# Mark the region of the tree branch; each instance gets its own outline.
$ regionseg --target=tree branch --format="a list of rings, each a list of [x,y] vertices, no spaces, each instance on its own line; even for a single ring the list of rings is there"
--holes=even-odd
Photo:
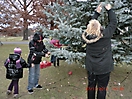
[[[29,14],[35,9],[33,8],[27,13]]]
[[[120,32],[125,33],[125,31],[121,30],[118,26],[117,28]]]
[[[34,6],[28,13],[29,14],[34,10]],[[34,0],[31,0],[27,6],[28,7]],[[32,6],[33,6],[33,5],[32,4]]]
[[[23,5],[20,0],[18,0],[21,6],[23,6]]]
[[[9,3],[12,4],[15,9],[18,10],[19,10],[11,0],[9,1],[10,0],[5,0]]]
[[[34,0],[31,0],[26,6],[28,7],[33,1]]]

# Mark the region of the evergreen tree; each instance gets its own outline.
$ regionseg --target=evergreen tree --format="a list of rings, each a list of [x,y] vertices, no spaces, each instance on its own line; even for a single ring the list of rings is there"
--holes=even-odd
[[[98,2],[92,1],[92,0],[88,2],[80,2],[69,0],[70,1],[64,0],[62,5],[61,3],[61,5],[56,2],[51,6],[52,5],[47,5],[44,14],[46,14],[49,22],[53,21],[53,25],[58,27],[55,27],[57,28],[51,30],[49,25],[49,28],[43,28],[44,35],[46,35],[61,40],[61,43],[65,43],[67,42],[70,46],[70,48],[65,50],[61,51],[61,55],[63,54],[64,57],[66,57],[68,62],[71,62],[76,61],[76,62],[84,64],[85,54],[86,56],[85,52],[86,48],[84,46],[83,47],[84,43],[81,36],[83,32],[86,28],[86,26],[91,18],[91,17],[93,14],[95,9],[101,0],[98,0]],[[112,2],[108,1],[105,2],[110,2],[113,6],[118,18],[118,27],[116,32],[115,32],[112,40],[113,44],[113,51],[114,59],[116,60],[115,62],[125,61],[126,62],[130,62],[131,60],[130,54],[131,55],[132,54],[131,49],[131,42],[132,36],[130,33],[132,23],[131,25],[130,23],[132,22],[131,19],[131,11],[130,13],[131,7],[131,3],[127,2],[126,1],[124,5],[121,0],[117,0]],[[103,10],[100,17],[99,16],[99,21],[100,21],[103,27],[105,27],[107,24],[107,15],[105,9],[103,9]],[[58,50],[55,54],[60,55]],[[128,31],[125,29],[128,28]],[[50,14],[49,12],[50,10]],[[120,13],[120,17],[119,15]]]
[[[117,0],[114,2],[114,6],[116,11],[115,10],[117,17],[118,21],[118,25],[117,30],[113,37],[113,47],[114,59],[118,62],[123,62],[130,63],[132,59],[131,55],[132,57],[132,10],[131,12],[132,8],[132,2],[128,2],[127,0]]]

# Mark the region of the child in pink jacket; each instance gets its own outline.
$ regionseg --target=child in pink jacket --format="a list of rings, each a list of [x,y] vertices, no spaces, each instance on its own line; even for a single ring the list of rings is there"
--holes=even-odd
[[[60,44],[59,40],[55,39],[51,39],[50,44],[51,44],[56,48],[61,48],[62,44]],[[53,63],[56,68],[56,63],[58,67],[59,65],[59,58],[55,55],[51,55],[51,63]],[[57,64],[56,62],[57,60]]]

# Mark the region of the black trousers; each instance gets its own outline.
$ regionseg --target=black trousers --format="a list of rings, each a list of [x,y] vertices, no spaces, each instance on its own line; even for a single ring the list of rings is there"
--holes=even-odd
[[[51,63],[53,63],[55,67],[56,65],[59,66],[59,58],[57,56],[53,55],[51,55]]]
[[[106,99],[106,95],[107,87],[109,81],[110,75],[110,73],[99,75],[95,75],[92,73],[88,72],[88,80],[87,95],[87,99],[95,99],[95,94],[97,90],[97,99]]]

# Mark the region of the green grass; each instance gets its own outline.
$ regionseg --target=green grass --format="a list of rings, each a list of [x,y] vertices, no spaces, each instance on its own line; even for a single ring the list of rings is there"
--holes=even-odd
[[[41,90],[34,90],[34,94],[30,95],[27,92],[27,88],[26,90],[28,79],[28,69],[24,69],[24,76],[21,80],[20,78],[19,86],[20,98],[18,99],[86,99],[87,76],[86,72],[87,71],[75,63],[73,64],[68,64],[63,61],[61,61],[60,66],[56,68],[53,66],[43,69],[41,69],[40,81],[39,82],[44,88]],[[121,65],[121,63],[119,66],[115,67],[115,69],[111,74],[111,78],[108,86],[108,90],[107,99],[131,99],[131,95],[132,89],[131,84],[132,78],[132,74],[130,73],[132,69],[132,66],[128,66],[127,68],[126,64]],[[28,51],[28,45],[2,45],[4,46],[0,46],[0,70],[1,79],[0,84],[1,85],[0,92],[0,99],[13,99],[12,96],[8,96],[7,97],[5,93],[10,82],[10,80],[7,80],[5,77],[5,67],[3,66],[4,60],[8,57],[9,53],[13,53],[13,49],[17,46],[19,46],[22,50],[22,56],[25,60],[27,59]],[[72,70],[73,74],[69,76],[68,73],[70,70],[71,72]],[[48,60],[50,59],[44,58],[42,59],[44,60]],[[123,89],[125,90],[120,90],[121,87],[125,88]],[[128,78],[126,80],[124,80],[125,78],[126,77]],[[129,75],[128,77],[126,76],[128,75]],[[120,85],[117,84],[121,83],[120,84]]]
[[[10,36],[12,37],[8,36],[10,37],[6,36],[1,36],[0,39],[0,41],[22,41],[23,38],[21,37],[14,37]]]
[[[80,67],[75,64],[71,64],[71,65],[68,64],[63,61],[60,62],[61,66],[56,68],[53,66],[43,69],[41,69],[40,84],[45,88],[41,90],[35,90],[34,94],[32,95],[30,95],[28,94],[26,89],[27,85],[28,73],[28,69],[24,69],[24,78],[20,79],[20,99],[57,99],[73,99],[74,97],[78,97],[78,99],[85,99],[86,95],[86,85],[87,81],[86,74],[86,70]],[[2,75],[0,85],[2,85],[0,91],[0,98],[2,99],[6,99],[8,98],[5,93],[7,89],[8,85],[10,81],[5,78],[5,67],[3,66],[4,60],[8,57],[9,53],[13,53],[13,49],[17,46],[19,46],[22,50],[22,57],[25,59],[27,59],[28,47],[27,45],[4,45],[0,47],[0,52],[2,57],[0,57],[0,62],[1,66],[0,71],[1,69],[0,75]],[[71,71],[74,73],[70,76],[68,74],[68,72]],[[42,59],[44,60],[48,60],[50,59],[44,58]]]

